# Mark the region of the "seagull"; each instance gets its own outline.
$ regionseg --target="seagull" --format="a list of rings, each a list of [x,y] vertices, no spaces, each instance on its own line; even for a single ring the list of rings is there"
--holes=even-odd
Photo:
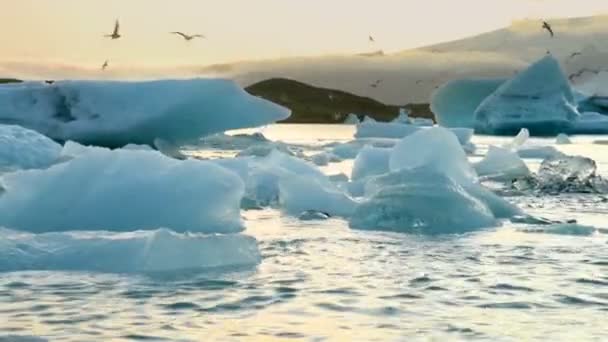
[[[377,88],[382,82],[382,80],[378,80],[376,81],[370,85],[373,88]]]
[[[101,68],[102,72],[103,70],[104,72],[109,65],[109,61],[107,60],[106,59]]]
[[[588,73],[599,74],[599,72],[602,70],[595,70],[587,68],[583,68],[577,72],[570,74],[568,78],[571,82],[575,80],[574,79],[579,77],[588,72]]]
[[[573,59],[574,57],[582,55],[582,53],[580,52],[574,52],[567,58],[569,59]]]
[[[424,81],[420,80],[417,80],[416,83],[416,85],[418,85],[422,83]]]
[[[111,38],[112,40],[119,39],[121,36],[119,32],[120,26],[120,24],[118,20],[116,20],[115,23],[114,30],[112,34],[105,35],[105,37]]]
[[[550,33],[551,37],[554,37],[554,32],[550,24],[545,21],[543,21],[543,23],[542,28],[547,30]]]
[[[375,38],[374,40],[373,36],[370,35],[369,37],[369,41],[371,42],[375,42]]]
[[[201,38],[206,39],[206,37],[205,36],[200,34],[190,35],[181,32],[175,31],[177,32],[169,32],[172,34],[179,35],[183,37],[186,41],[190,41],[196,38]]]

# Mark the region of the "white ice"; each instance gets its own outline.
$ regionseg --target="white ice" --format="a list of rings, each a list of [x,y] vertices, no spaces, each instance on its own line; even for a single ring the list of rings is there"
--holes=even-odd
[[[327,213],[333,216],[349,217],[354,212],[355,202],[348,196],[336,188],[320,180],[308,177],[293,176],[284,178],[279,182],[280,193],[279,197],[282,208],[290,215],[297,216],[307,211],[317,211]]]
[[[120,273],[147,272],[171,272],[183,270],[253,266],[261,262],[261,258],[255,239],[241,234],[218,235],[183,234],[164,229],[116,233],[101,231],[79,232],[62,232],[34,234],[0,228],[0,272],[32,270],[72,270]]]
[[[439,234],[462,233],[477,229],[496,225],[496,219],[488,207],[483,203],[469,194],[460,186],[444,174],[435,172],[432,168],[421,168],[404,170],[384,176],[401,178],[404,182],[399,181],[393,186],[382,186],[370,195],[367,200],[358,206],[349,223],[352,228],[371,230],[385,230],[403,232],[429,234]]]
[[[442,86],[432,94],[431,103],[431,109],[435,116],[439,125],[446,127],[460,127],[475,128],[475,119],[474,115],[475,111],[481,102],[496,90],[507,79],[463,79],[451,81]]]
[[[456,135],[448,129],[440,127],[433,127],[435,128],[423,129],[402,139],[394,148],[391,154],[389,164],[391,172],[406,169],[415,169],[424,166],[437,170],[444,173],[460,184],[465,183],[475,182],[477,177],[475,171],[469,163],[465,153]]]
[[[572,128],[573,122],[577,120],[579,116],[571,87],[558,62],[554,57],[548,55],[500,86],[494,93],[486,98],[475,111],[475,122],[477,131],[491,134],[506,134],[519,131],[523,127],[527,128],[534,134],[543,134],[567,132]]]
[[[34,131],[14,125],[0,125],[0,173],[22,169],[45,168],[55,163],[59,159],[62,147],[57,143],[46,137]]]
[[[389,156],[389,168],[390,172],[349,183],[351,193],[363,192],[365,196],[362,203],[358,205],[350,221],[351,227],[361,229],[386,230],[429,234],[446,233],[462,233],[472,230],[496,225],[499,218],[508,218],[522,213],[519,209],[480,185],[475,171],[468,161],[465,153],[456,136],[450,130],[440,127],[421,130],[404,138],[395,145]],[[376,151],[370,153],[376,158]]]
[[[193,141],[203,136],[232,129],[259,126],[287,118],[290,114],[289,110],[247,93],[232,81],[221,79],[193,79],[133,82],[97,81],[57,81],[51,85],[31,82],[16,85],[0,86],[0,122],[9,122],[33,129],[57,140],[70,140],[113,147],[118,147],[131,143],[152,145],[155,138],[162,139],[176,145]]]
[[[344,124],[349,125],[355,125],[360,123],[360,121],[357,115],[352,113],[349,113],[344,122]]]
[[[371,176],[383,174],[389,172],[389,160],[392,149],[388,148],[378,148],[369,146],[365,146],[356,157],[352,171],[351,179],[355,181],[366,178]]]
[[[494,146],[490,146],[487,153],[483,159],[474,165],[475,170],[479,176],[488,179],[499,181],[510,181],[517,178],[526,176],[530,174],[530,171],[523,160],[513,151],[503,148]]]
[[[556,142],[554,142],[558,145],[565,145],[570,144],[572,143],[568,135],[561,133],[563,134],[559,134],[556,138]]]
[[[212,162],[193,160],[180,161],[169,158],[155,151],[127,150],[108,150],[101,148],[91,148],[88,152],[81,146],[80,154],[72,160],[41,170],[20,171],[5,175],[1,181],[6,191],[0,196],[0,226],[33,232],[43,232],[77,230],[131,231],[141,229],[169,228],[175,231],[186,231],[212,233],[240,232],[243,228],[240,216],[240,203],[244,190],[243,182],[235,173]]]

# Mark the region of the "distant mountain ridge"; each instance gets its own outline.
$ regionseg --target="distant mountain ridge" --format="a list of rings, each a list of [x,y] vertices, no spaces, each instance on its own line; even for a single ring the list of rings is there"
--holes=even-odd
[[[400,108],[408,108],[414,117],[434,118],[427,104],[414,104],[402,106],[387,105],[373,99],[362,97],[338,90],[315,87],[304,83],[288,79],[276,78],[262,81],[246,88],[249,93],[279,104],[292,110],[292,116],[283,122],[292,123],[342,123],[351,112],[361,117],[368,116],[381,121],[389,121],[398,116]]]

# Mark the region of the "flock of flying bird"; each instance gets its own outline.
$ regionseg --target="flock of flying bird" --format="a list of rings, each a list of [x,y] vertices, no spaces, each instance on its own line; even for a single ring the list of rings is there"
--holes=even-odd
[[[206,39],[205,35],[199,34],[187,34],[183,32],[177,31],[169,32],[171,34],[181,36],[184,40],[188,42],[193,40],[197,38]],[[111,34],[104,35],[104,37],[109,38],[113,40],[119,39],[123,36],[120,33],[120,21],[116,19],[113,31]],[[542,21],[542,29],[546,30],[552,38],[556,35],[551,25],[546,21]],[[574,77],[579,76],[583,73],[588,71],[595,72],[595,70],[582,69],[580,72],[572,74],[569,78],[572,80]],[[378,88],[382,84],[383,80],[379,79],[369,85],[373,88]],[[109,60],[105,60],[100,70],[105,71],[109,66]],[[574,52],[568,57],[571,59],[577,56],[581,55],[581,52]],[[368,39],[371,44],[377,42],[373,36],[369,35]],[[421,84],[423,80],[417,80],[415,84]]]
[[[168,32],[171,34],[178,35],[182,37],[186,41],[190,41],[194,39],[199,38],[206,39],[205,35],[199,34],[188,34],[178,31]],[[123,36],[120,33],[120,21],[116,19],[113,31],[111,34],[104,35],[104,37],[109,38],[113,40],[119,39]],[[102,70],[106,70],[109,65],[109,60],[105,60],[101,68]]]

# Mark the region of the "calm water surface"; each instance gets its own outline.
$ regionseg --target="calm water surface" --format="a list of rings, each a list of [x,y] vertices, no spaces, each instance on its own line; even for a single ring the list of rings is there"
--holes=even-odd
[[[164,275],[129,275],[53,272],[7,273],[0,275],[0,335],[40,336],[55,341],[146,340],[213,341],[335,340],[342,341],[467,340],[525,340],[608,341],[608,235],[599,233],[591,236],[565,236],[524,232],[526,226],[509,224],[461,236],[424,237],[401,234],[352,231],[345,221],[301,222],[273,210],[243,212],[248,234],[257,238],[264,259],[257,268],[220,273],[195,273]],[[593,195],[569,195],[554,197],[514,197],[509,199],[531,214],[557,219],[576,219],[582,224],[608,229],[608,203]],[[325,143],[351,140],[354,128],[346,126],[299,125],[276,125],[262,130],[268,138],[307,146],[307,152],[312,153]],[[573,137],[574,144],[559,147],[563,152],[588,156],[596,160],[603,175],[608,176],[608,146],[591,144],[599,137]],[[475,137],[474,141],[482,151],[490,144],[499,144],[509,139],[491,137]],[[323,169],[329,174],[350,171],[351,161],[332,165]],[[552,144],[554,139],[533,140],[541,144]],[[216,155],[231,155],[230,151],[214,151]]]

